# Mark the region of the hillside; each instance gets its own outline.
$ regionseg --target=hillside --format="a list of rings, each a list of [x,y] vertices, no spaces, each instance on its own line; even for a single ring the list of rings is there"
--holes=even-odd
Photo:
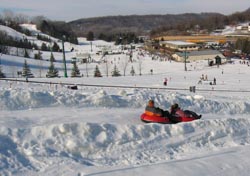
[[[162,15],[142,15],[120,16],[114,16],[102,17],[82,19],[77,20],[69,23],[74,30],[77,35],[86,35],[87,32],[92,31],[96,34],[105,33],[109,32],[110,33],[133,32],[137,34],[143,34],[147,33],[156,28],[163,26],[170,26],[173,28],[182,23],[185,24],[188,22],[192,23],[193,21],[197,24],[200,22],[205,21],[212,17],[223,18],[224,15],[213,13],[203,13],[199,14],[189,13],[191,14],[170,15],[172,14]]]
[[[95,32],[94,33],[97,38],[101,33],[108,35],[112,34],[132,32],[138,35],[142,35],[151,33],[153,35],[161,33],[168,31],[174,31],[173,34],[183,32],[194,29],[198,25],[200,29],[204,29],[210,31],[220,28],[224,28],[224,26],[232,24],[236,24],[250,21],[250,8],[242,12],[237,12],[227,16],[219,13],[199,13],[201,14],[192,13],[172,15],[173,14],[159,15],[141,15],[119,16],[112,16],[91,18],[81,19],[69,22],[68,24],[72,27],[73,31],[79,36],[86,36],[89,31]]]

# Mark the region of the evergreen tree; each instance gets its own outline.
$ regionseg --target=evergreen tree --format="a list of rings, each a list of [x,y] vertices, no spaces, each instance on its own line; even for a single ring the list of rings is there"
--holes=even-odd
[[[55,62],[55,59],[53,53],[51,51],[50,60],[50,61]]]
[[[55,41],[52,47],[52,51],[58,52],[59,50],[60,52],[60,47],[59,46]]]
[[[41,50],[44,51],[49,51],[49,49],[45,43],[42,43]]]
[[[0,78],[5,78],[6,76],[5,75],[2,71],[1,64],[0,67]]]
[[[25,59],[26,58],[30,58],[28,51],[25,49],[24,54]]]
[[[135,75],[135,71],[132,65],[130,73],[133,77]]]
[[[121,76],[121,75],[116,65],[115,64],[114,69],[112,72],[112,76],[117,77],[117,76]]]
[[[89,31],[87,35],[87,41],[93,41],[94,39],[94,33],[91,31]]]
[[[23,65],[22,76],[24,77],[31,78],[29,77],[34,77],[33,74],[32,74],[28,64],[27,63],[26,59]]]
[[[94,73],[94,77],[102,77],[101,73],[99,69],[98,65],[96,65]]]
[[[106,40],[107,38],[107,36],[105,34],[101,33],[100,33],[98,37],[99,40]]]
[[[42,54],[39,50],[38,53],[37,52],[34,56],[34,58],[38,60],[42,60]]]
[[[46,77],[53,78],[54,77],[58,77],[58,71],[54,66],[54,64],[52,58],[50,58],[50,64],[49,69],[47,73]]]
[[[51,42],[51,39],[48,37],[41,35],[38,34],[37,37],[38,40],[46,41],[47,42]]]
[[[71,73],[71,77],[80,77],[80,70],[79,70],[77,65],[75,60],[74,62],[72,62],[73,65]]]

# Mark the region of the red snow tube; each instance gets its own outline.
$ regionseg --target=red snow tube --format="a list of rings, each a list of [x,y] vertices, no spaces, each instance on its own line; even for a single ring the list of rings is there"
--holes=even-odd
[[[187,110],[183,111],[179,109],[180,110],[177,110],[175,114],[172,116],[177,119],[175,120],[178,122],[187,122],[199,119],[201,118],[201,115],[197,115],[197,114],[191,111]]]
[[[150,115],[146,115],[148,114],[144,113],[141,115],[141,119],[143,122],[150,123],[164,123],[168,124],[172,123],[187,122],[199,119],[201,118],[201,115],[198,115],[194,112],[187,110],[183,111],[181,110],[177,110],[175,114],[170,117],[165,117]]]
[[[169,123],[167,124],[171,123],[168,117],[164,117],[152,115],[148,115],[145,113],[144,112],[141,116],[141,120],[144,122],[149,123]]]

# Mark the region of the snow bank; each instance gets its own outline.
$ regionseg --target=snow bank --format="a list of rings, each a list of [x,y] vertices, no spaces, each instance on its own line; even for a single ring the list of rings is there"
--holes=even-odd
[[[249,145],[250,141],[249,137],[250,133],[249,127],[250,123],[250,119],[222,119],[220,120],[205,120],[194,121],[190,123],[183,123],[172,125],[149,124],[147,125],[131,125],[111,124],[105,123],[101,124],[93,123],[73,123],[45,126],[40,126],[23,129],[18,128],[12,129],[0,127],[0,138],[1,142],[0,151],[0,167],[1,173],[10,173],[14,170],[19,170],[25,172],[29,170],[33,172],[40,171],[45,167],[49,167],[59,160],[71,160],[86,166],[103,166],[136,165],[155,163],[163,161],[173,160],[198,153],[204,153],[228,148],[232,147]]]
[[[156,90],[141,90],[135,89],[127,90],[123,90],[96,88],[82,88],[78,90],[71,90],[64,87],[56,90],[52,89],[51,90],[45,89],[42,85],[40,91],[39,88],[29,88],[25,89],[13,88],[2,88],[0,92],[0,110],[22,110],[31,108],[54,107],[64,106],[71,107],[86,107],[129,108],[144,108],[148,99],[155,99],[156,105],[168,110],[172,103],[177,103],[184,109],[188,109],[202,113],[241,114],[248,114],[250,111],[250,102],[247,100],[236,100],[221,98],[223,99],[218,98],[212,99],[211,98],[195,94],[191,95],[169,92],[160,92]]]

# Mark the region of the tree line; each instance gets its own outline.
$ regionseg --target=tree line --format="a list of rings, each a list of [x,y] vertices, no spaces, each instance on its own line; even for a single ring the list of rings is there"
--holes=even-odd
[[[0,25],[4,25],[16,30],[17,31],[25,34],[29,36],[33,35],[29,30],[22,27],[20,25],[24,23],[35,24],[38,30],[39,30],[44,33],[53,37],[67,41],[76,44],[78,44],[77,37],[71,28],[72,27],[65,22],[63,21],[53,21],[43,16],[30,17],[20,14],[14,14],[12,11],[8,10],[4,10],[1,16],[1,13],[0,16]],[[51,40],[48,38],[46,38],[42,36],[38,36],[38,39],[41,40],[49,42]]]
[[[71,43],[78,44],[77,36],[74,33],[71,28],[66,22],[58,21],[42,20],[37,24],[37,28],[42,31],[42,32],[51,36],[62,40],[67,41]]]
[[[0,31],[0,53],[6,54],[10,54],[10,47],[22,48],[24,49],[33,50],[50,51],[56,52],[60,52],[61,50],[59,46],[56,42],[52,42],[51,44],[42,43],[41,47],[39,47],[36,43],[32,42],[26,38],[17,39],[7,35],[5,32]]]
[[[156,27],[150,31],[150,35],[153,36],[158,36],[163,34],[166,35],[190,35],[189,31],[203,30],[207,33],[211,32],[216,29],[222,29],[227,25],[236,25],[240,23],[249,22],[250,20],[250,8],[243,12],[237,12],[227,16],[220,14],[216,13],[212,14],[211,13],[193,14],[186,14],[185,20],[177,20],[174,22],[166,23],[157,27]]]
[[[120,44],[124,45],[133,43],[137,44],[138,43],[144,43],[143,39],[139,38],[135,33],[125,33],[111,34],[107,34],[101,33],[97,36],[96,37],[93,31],[89,31],[86,37],[88,41],[92,41],[96,39],[100,40],[104,40],[105,41],[110,42],[114,41],[116,45],[120,45]]]
[[[242,51],[242,53],[249,54],[250,54],[250,39],[248,38],[241,38],[237,39],[237,40],[235,44],[235,48]]]
[[[46,77],[50,78],[54,78],[59,77],[59,73],[57,68],[54,65],[55,59],[53,55],[53,53],[51,53],[50,60],[50,65],[47,72]],[[32,73],[29,65],[27,61],[28,60],[24,60],[22,70],[20,73],[21,76],[25,78],[33,78],[35,77],[33,73]],[[82,77],[81,73],[77,65],[77,63],[76,61],[72,61],[71,77]],[[116,65],[114,65],[114,67],[111,73],[112,78],[113,77],[116,77],[121,76],[120,72]],[[99,65],[96,65],[93,76],[96,77],[102,77],[102,74],[98,66]],[[6,78],[6,76],[4,72],[2,71],[1,62],[0,65],[0,78]],[[133,76],[136,74],[133,65],[131,68],[130,74]],[[125,73],[124,71],[124,75],[125,77]],[[40,76],[41,78],[41,74],[40,72]],[[19,72],[18,73],[19,75]]]
[[[1,37],[0,44],[0,53],[7,54],[8,52],[8,46],[16,47],[19,48],[34,49],[38,49],[38,46],[34,43],[32,43],[28,40],[26,38],[18,39],[12,37],[7,35],[5,32],[0,31],[0,39]]]

